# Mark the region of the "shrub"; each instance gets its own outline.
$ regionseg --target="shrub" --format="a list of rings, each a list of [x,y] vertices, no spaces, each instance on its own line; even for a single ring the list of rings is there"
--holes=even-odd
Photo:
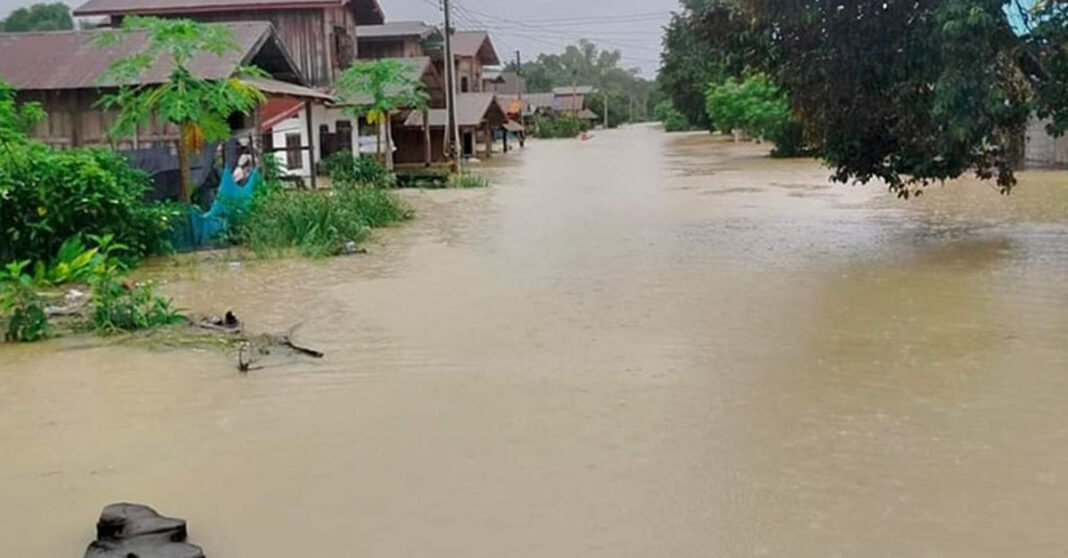
[[[458,188],[462,189],[475,188],[482,188],[489,187],[490,184],[488,180],[480,175],[472,172],[461,172],[450,177],[449,184],[450,188]]]
[[[347,152],[340,152],[332,155],[322,162],[322,170],[328,175],[335,186],[373,185],[380,187],[391,187],[395,185],[391,174],[380,161],[371,157],[356,157]]]
[[[792,116],[787,95],[764,74],[755,74],[740,82],[733,78],[719,84],[710,84],[706,98],[709,117],[719,131],[728,133],[734,130],[741,130],[752,136],[767,139],[776,144],[774,156],[795,156],[804,152],[802,127]]]
[[[565,114],[558,116],[539,116],[535,118],[535,131],[534,136],[538,138],[545,139],[574,138],[579,136],[584,130],[585,125],[579,120],[571,115]]]
[[[440,189],[449,187],[451,175],[447,170],[431,169],[421,169],[417,170],[407,171],[397,174],[397,187],[402,188]]]
[[[0,312],[9,317],[4,337],[5,341],[26,342],[34,342],[48,337],[51,332],[43,302],[35,290],[33,278],[24,272],[29,265],[28,261],[9,263],[4,269],[0,270]]]
[[[185,317],[178,311],[172,308],[170,299],[156,296],[151,283],[142,283],[131,286],[120,280],[121,268],[115,265],[105,265],[98,267],[91,282],[93,311],[91,321],[93,329],[99,333],[108,334],[133,331],[176,324],[185,321]]]
[[[411,213],[404,203],[390,191],[378,188],[340,186],[329,192],[289,191],[274,189],[255,199],[247,217],[232,228],[236,241],[261,254],[295,249],[303,255],[311,257],[325,257],[338,254],[346,243],[363,240],[370,228],[383,226],[407,219]]]
[[[143,196],[150,184],[147,175],[130,167],[122,157],[110,151],[90,149],[57,150],[35,143],[8,143],[5,155],[0,158],[0,234],[5,240],[0,246],[0,261],[25,259],[46,260],[52,257],[66,240],[77,234],[113,235],[117,241],[131,248],[131,256],[140,256],[165,250],[172,221],[180,214],[174,205],[144,202]]]
[[[670,100],[664,100],[657,104],[654,110],[654,115],[657,121],[661,122],[666,132],[679,132],[692,130],[694,127],[679,110],[678,111]]]

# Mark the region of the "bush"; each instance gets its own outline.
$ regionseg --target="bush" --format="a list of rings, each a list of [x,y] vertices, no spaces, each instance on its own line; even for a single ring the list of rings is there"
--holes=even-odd
[[[186,320],[179,311],[172,308],[170,300],[154,295],[152,283],[143,283],[131,286],[120,280],[121,267],[114,265],[105,265],[98,267],[91,282],[93,311],[91,321],[93,329],[99,333],[108,334],[133,331],[176,324]]]
[[[773,154],[777,156],[795,156],[804,153],[802,126],[792,116],[787,95],[764,74],[755,74],[740,82],[731,78],[720,84],[710,84],[707,93],[707,111],[711,120],[719,131],[729,133],[734,130],[741,130],[752,136],[769,140],[776,144]]]
[[[259,253],[283,252],[292,249],[308,257],[325,257],[338,254],[346,243],[362,241],[370,228],[379,227],[405,220],[410,217],[410,211],[398,197],[388,190],[371,187],[356,187],[340,186],[329,192],[286,191],[279,189],[269,190],[254,200],[247,217],[234,224],[232,230],[236,241]]]
[[[544,139],[576,138],[585,130],[585,125],[579,120],[571,115],[566,114],[558,116],[539,116],[535,118],[535,128],[534,137]]]
[[[33,278],[24,272],[31,262],[24,261],[9,264],[0,271],[0,312],[9,317],[4,337],[5,341],[24,342],[34,342],[48,337],[51,332],[43,302],[35,290]]]
[[[392,187],[396,185],[391,174],[380,161],[371,157],[356,157],[346,152],[340,152],[332,155],[322,162],[322,170],[328,175],[335,186],[371,185],[379,187]]]
[[[402,172],[397,174],[397,187],[402,188],[435,189],[441,189],[449,187],[451,176],[447,170],[431,169],[421,169]]]
[[[472,172],[461,172],[450,177],[448,185],[452,188],[466,189],[473,188],[485,188],[490,186],[489,181],[480,175]]]
[[[670,100],[664,100],[657,104],[654,110],[654,115],[657,121],[661,122],[666,132],[680,132],[692,130],[694,127],[681,112],[676,109]]]
[[[66,240],[78,234],[109,235],[130,248],[132,256],[141,256],[166,250],[172,222],[180,213],[174,205],[145,202],[143,197],[150,184],[147,175],[131,168],[123,158],[111,151],[91,149],[56,150],[36,143],[8,143],[5,155],[0,158],[0,234],[5,240],[0,246],[0,261],[17,260],[48,260]]]

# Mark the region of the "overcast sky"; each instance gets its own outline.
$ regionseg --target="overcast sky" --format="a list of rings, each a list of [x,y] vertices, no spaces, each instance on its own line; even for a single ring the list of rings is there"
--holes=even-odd
[[[541,52],[557,52],[581,38],[588,38],[606,48],[622,50],[626,67],[640,67],[646,77],[654,77],[657,68],[661,29],[669,17],[669,12],[678,6],[677,0],[453,0],[458,29],[486,29],[491,32],[494,42],[502,58],[514,60],[516,50],[521,50],[524,59],[533,59]],[[432,23],[441,23],[440,0],[380,0],[388,21],[417,19]],[[32,4],[35,0],[0,0],[0,14],[5,15],[13,9]],[[79,5],[81,0],[67,0],[73,7]]]

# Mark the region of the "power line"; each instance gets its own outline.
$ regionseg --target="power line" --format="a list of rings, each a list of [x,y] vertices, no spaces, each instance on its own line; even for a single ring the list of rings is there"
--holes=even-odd
[[[511,25],[507,27],[497,24],[495,27],[499,30],[520,36],[524,35],[520,32],[515,30],[516,27],[524,28],[541,33],[548,33],[573,39],[579,39],[586,38],[555,29],[534,25],[519,21],[500,17],[489,14],[464,6],[462,8],[466,14],[474,14]],[[625,49],[630,49],[639,50],[660,55],[659,50],[651,49],[647,47],[607,40],[602,39],[598,42]]]

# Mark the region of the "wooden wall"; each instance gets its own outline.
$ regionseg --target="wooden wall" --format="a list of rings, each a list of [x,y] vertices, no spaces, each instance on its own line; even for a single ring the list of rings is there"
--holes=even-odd
[[[207,22],[268,21],[273,24],[286,48],[310,86],[317,87],[330,87],[337,76],[337,65],[334,53],[334,26],[343,27],[351,38],[351,59],[355,58],[355,39],[356,33],[354,20],[346,8],[297,10],[258,10],[208,13],[185,14],[181,16]]]
[[[61,148],[99,146],[109,146],[120,149],[171,145],[178,137],[177,127],[156,122],[140,127],[136,137],[113,140],[108,137],[108,132],[114,123],[116,115],[115,111],[106,111],[96,105],[102,93],[98,90],[82,89],[78,90],[23,91],[18,94],[19,102],[36,101],[42,104],[48,116],[35,128],[33,136],[46,144]]]

